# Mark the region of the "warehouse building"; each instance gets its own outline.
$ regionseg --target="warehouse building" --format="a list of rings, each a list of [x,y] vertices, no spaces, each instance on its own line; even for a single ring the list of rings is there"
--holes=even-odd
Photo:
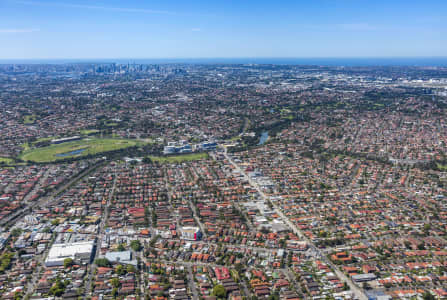
[[[65,258],[71,258],[77,263],[82,264],[89,263],[92,257],[94,246],[94,241],[83,241],[85,242],[80,242],[60,244],[54,244],[51,248],[45,263],[46,267],[59,266],[63,266]]]

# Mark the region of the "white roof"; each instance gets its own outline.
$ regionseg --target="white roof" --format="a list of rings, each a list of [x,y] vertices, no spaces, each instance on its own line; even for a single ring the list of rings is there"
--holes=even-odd
[[[94,241],[87,241],[85,242],[81,242],[61,244],[54,244],[51,248],[47,257],[47,261],[59,260],[67,258],[74,258],[76,254],[80,254],[91,253],[93,249]]]

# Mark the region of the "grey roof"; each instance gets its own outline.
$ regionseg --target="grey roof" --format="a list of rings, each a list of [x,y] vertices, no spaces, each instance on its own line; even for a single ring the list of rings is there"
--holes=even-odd
[[[112,262],[118,262],[129,261],[132,259],[132,255],[131,251],[119,251],[115,252],[108,252],[105,254],[105,258]]]

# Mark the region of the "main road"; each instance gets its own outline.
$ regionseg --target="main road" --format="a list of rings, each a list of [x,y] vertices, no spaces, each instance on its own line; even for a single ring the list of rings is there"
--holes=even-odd
[[[113,198],[116,186],[117,178],[117,174],[115,171],[114,175],[114,179],[113,184],[110,190],[106,204],[104,208],[103,217],[101,218],[101,222],[99,228],[98,235],[96,241],[96,250],[92,259],[93,261],[89,268],[88,279],[85,288],[86,292],[84,298],[84,299],[88,299],[92,292],[92,281],[94,270],[96,269],[96,265],[94,261],[99,255],[100,253],[102,240],[104,235],[105,229],[109,215],[109,210],[111,203],[112,198]]]
[[[284,222],[292,229],[293,233],[302,239],[306,241],[315,254],[316,258],[317,258],[323,261],[332,268],[337,275],[342,281],[346,282],[357,298],[361,300],[367,300],[368,298],[362,290],[352,282],[353,281],[349,278],[334,264],[323,254],[321,252],[310,239],[305,236],[301,230],[292,223],[288,217],[284,215],[282,211],[272,199],[264,193],[257,183],[250,178],[234,161],[228,154],[226,150],[223,153],[225,157],[235,168],[249,183],[252,187],[256,189],[259,194],[264,201],[272,203],[273,206],[276,212]]]

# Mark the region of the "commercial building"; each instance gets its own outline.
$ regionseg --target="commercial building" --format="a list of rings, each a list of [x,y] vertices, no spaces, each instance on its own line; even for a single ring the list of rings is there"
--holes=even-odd
[[[212,151],[216,150],[217,146],[217,143],[215,142],[202,142],[204,143],[197,144],[196,147],[196,151]]]
[[[189,240],[200,240],[202,236],[202,234],[199,228],[197,227],[182,227],[181,230],[181,235],[182,239]]]
[[[176,142],[169,142],[167,146],[164,147],[164,149],[163,153],[166,154],[185,153],[191,153],[192,151],[192,146],[185,141],[183,139],[182,141]]]
[[[79,136],[71,136],[73,137],[68,137],[59,139],[55,139],[51,140],[51,143],[54,144],[59,144],[67,142],[75,141],[83,139]]]
[[[77,263],[83,264],[91,261],[93,251],[94,247],[94,241],[86,241],[82,242],[71,243],[59,244],[54,244],[51,248],[46,259],[45,264],[47,267],[56,266],[63,266],[65,258],[71,258]]]
[[[352,275],[351,277],[354,282],[363,282],[375,280],[377,278],[375,274],[371,273],[367,273],[369,274],[360,274]]]
[[[114,263],[130,264],[136,266],[137,264],[137,260],[133,259],[132,258],[132,252],[130,251],[120,251],[116,252],[108,252],[105,254],[105,258],[111,262]]]

